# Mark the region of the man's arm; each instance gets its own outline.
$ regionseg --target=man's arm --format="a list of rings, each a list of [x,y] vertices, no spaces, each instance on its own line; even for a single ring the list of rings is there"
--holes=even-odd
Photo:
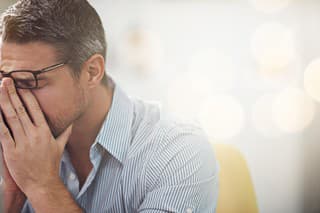
[[[167,145],[149,160],[146,172],[146,179],[147,193],[138,211],[143,213],[168,212],[187,212],[211,213],[215,212],[218,193],[218,168],[211,145],[208,143],[206,138],[200,134],[188,134],[176,137],[173,141],[168,141]]]
[[[0,118],[1,129],[0,134],[0,139],[3,150],[3,157],[9,172],[19,189],[27,196],[36,212],[66,212],[75,213],[82,212],[73,200],[71,196],[61,181],[59,175],[60,162],[62,155],[64,149],[72,130],[72,124],[57,138],[54,138],[37,101],[30,90],[19,90],[19,97],[13,83],[12,79],[3,79],[0,89],[0,105],[1,109]],[[3,115],[7,121],[8,127],[4,122]],[[23,99],[24,105],[22,103],[20,97]]]
[[[4,193],[3,196],[3,205],[4,207],[3,212],[6,213],[17,213],[21,212],[21,211],[26,200],[26,197],[22,194],[18,192],[14,192],[16,193]]]
[[[29,191],[26,194],[30,203],[35,211],[36,212],[57,213],[55,212],[78,213],[83,212],[81,208],[79,208],[69,192],[61,181],[59,181],[50,184],[50,186],[39,187]]]
[[[17,213],[21,212],[21,210],[25,202],[26,198],[25,194],[21,191],[12,178],[8,170],[5,162],[3,158],[3,154],[1,146],[0,147],[1,148],[0,155],[1,155],[0,160],[0,168],[1,172],[0,179],[0,187],[2,198],[3,198],[2,203],[3,205],[1,209],[4,213]],[[0,128],[1,130],[3,124],[0,123]]]

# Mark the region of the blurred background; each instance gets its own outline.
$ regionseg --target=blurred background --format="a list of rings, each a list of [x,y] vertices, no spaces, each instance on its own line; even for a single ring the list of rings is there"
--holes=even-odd
[[[198,123],[203,126],[213,143],[223,143],[235,145],[244,155],[249,167],[257,198],[259,210],[263,213],[283,213],[320,212],[320,175],[318,163],[320,150],[318,126],[320,125],[319,107],[320,95],[320,1],[312,0],[134,0],[89,0],[97,10],[103,20],[108,43],[107,71],[130,95],[158,103],[163,109],[182,119]],[[0,0],[0,12],[15,1]]]

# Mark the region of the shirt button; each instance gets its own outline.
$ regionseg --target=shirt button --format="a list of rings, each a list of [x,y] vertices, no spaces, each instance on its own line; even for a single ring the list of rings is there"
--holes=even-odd
[[[189,209],[186,209],[186,213],[192,213],[193,212],[191,208],[187,208]]]
[[[70,180],[74,181],[76,179],[76,175],[74,173],[70,173],[69,178]]]

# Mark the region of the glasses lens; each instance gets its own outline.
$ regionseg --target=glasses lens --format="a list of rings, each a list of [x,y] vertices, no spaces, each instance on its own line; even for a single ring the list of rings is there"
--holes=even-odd
[[[17,87],[26,89],[31,88],[37,87],[36,86],[36,80],[33,74],[29,72],[13,72],[15,73],[11,73],[11,75],[14,80]]]

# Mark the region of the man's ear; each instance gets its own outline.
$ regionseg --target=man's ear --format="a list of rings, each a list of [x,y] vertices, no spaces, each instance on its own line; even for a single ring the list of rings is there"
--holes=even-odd
[[[86,75],[87,75],[87,83],[89,88],[93,88],[98,86],[101,82],[102,79],[105,74],[105,62],[103,56],[99,54],[94,54],[87,60],[83,67]]]

